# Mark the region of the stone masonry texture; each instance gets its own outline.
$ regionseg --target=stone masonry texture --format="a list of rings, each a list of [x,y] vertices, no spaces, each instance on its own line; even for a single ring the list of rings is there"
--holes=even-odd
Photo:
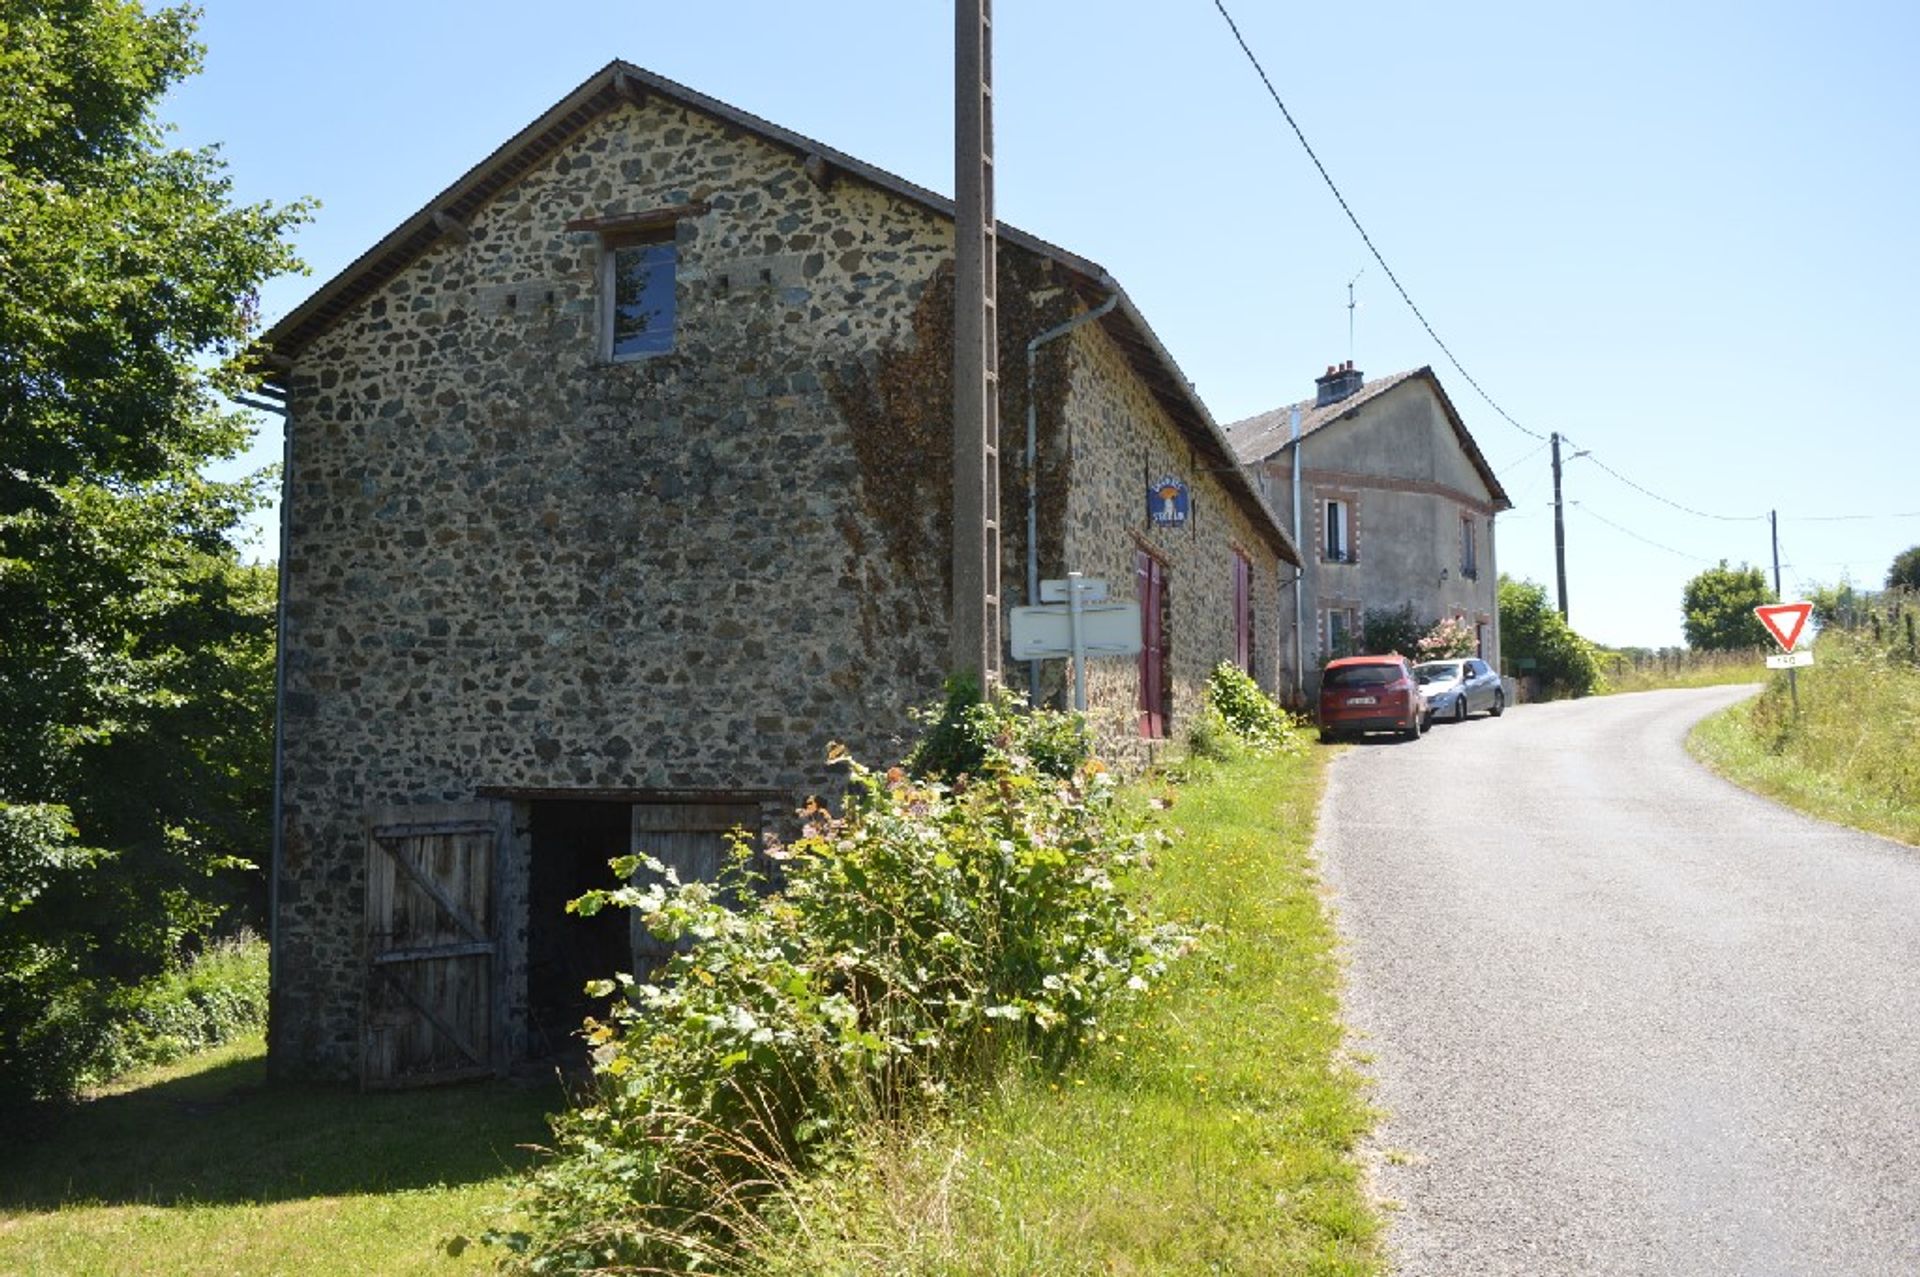
[[[834,741],[869,763],[897,759],[915,729],[905,711],[938,695],[948,651],[949,366],[940,307],[951,286],[952,226],[937,212],[849,176],[818,184],[791,151],[660,95],[601,114],[472,217],[466,239],[444,238],[295,354],[291,371],[283,806],[271,1050],[279,1075],[353,1076],[367,973],[363,917],[368,812],[485,800],[484,791],[760,791],[836,797],[844,780],[826,758]],[[1130,598],[1136,545],[1169,563],[1176,729],[1197,704],[1206,670],[1233,653],[1231,546],[1249,553],[1261,621],[1277,611],[1275,555],[1202,469],[1106,334],[1090,324],[1043,357],[1041,570],[1103,576]],[[706,207],[675,222],[677,327],[671,352],[620,364],[600,358],[600,238],[567,223],[685,205]],[[1047,261],[1003,244],[1001,273],[1006,594],[1024,601],[1023,340],[1078,309]],[[1094,714],[1103,749],[1121,762],[1139,762],[1133,661],[1093,666]],[[1191,529],[1149,529],[1144,484],[1164,471],[1188,478],[1195,498]],[[1277,673],[1273,626],[1256,623],[1256,674],[1271,689]],[[502,855],[526,857],[523,804],[508,813]]]

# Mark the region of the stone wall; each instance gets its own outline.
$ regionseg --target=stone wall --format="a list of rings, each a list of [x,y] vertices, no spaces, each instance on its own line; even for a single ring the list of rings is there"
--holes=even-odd
[[[930,209],[844,175],[816,183],[794,153],[658,95],[601,116],[473,216],[465,240],[444,239],[296,354],[291,374],[283,836],[271,1040],[278,1074],[350,1076],[356,1067],[363,986],[366,811],[488,797],[514,805],[498,886],[509,1015],[524,1014],[525,899],[529,792],[756,791],[773,812],[843,783],[825,757],[834,740],[869,762],[896,759],[914,728],[904,709],[933,699],[946,669],[951,490],[950,223]],[[1141,463],[1192,474],[1191,458],[1109,341],[1083,329],[1072,358],[1042,366],[1043,561],[1071,557],[1130,596],[1134,534],[1159,546],[1174,566],[1176,698],[1188,706],[1207,667],[1232,649],[1226,543],[1264,547],[1201,479],[1196,530],[1165,536],[1143,531]],[[568,222],[704,204],[677,222],[676,335],[672,352],[618,364],[600,358],[600,238]],[[1001,270],[1006,596],[1023,601],[1024,340],[1076,309],[1050,262],[1004,245]],[[1096,682],[1103,737],[1132,748],[1133,663],[1108,663]],[[1255,549],[1256,612],[1271,614],[1273,555]],[[1274,638],[1259,628],[1263,670]]]
[[[1068,509],[1067,567],[1108,581],[1115,598],[1135,598],[1135,553],[1144,548],[1167,568],[1173,718],[1168,727],[1169,739],[1179,739],[1198,707],[1204,682],[1216,663],[1235,657],[1232,555],[1238,549],[1252,561],[1253,671],[1261,686],[1273,693],[1278,676],[1276,556],[1138,379],[1127,375],[1123,355],[1097,324],[1073,333],[1067,427],[1074,466]],[[1141,739],[1138,726],[1138,666],[1133,658],[1092,660],[1088,672],[1088,711],[1105,754],[1137,763],[1147,760],[1158,746]],[[1147,489],[1166,474],[1188,482],[1192,509],[1186,527],[1158,527],[1148,518]]]

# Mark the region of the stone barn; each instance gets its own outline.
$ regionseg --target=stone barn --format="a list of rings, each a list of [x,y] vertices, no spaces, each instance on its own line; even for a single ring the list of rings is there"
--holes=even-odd
[[[614,62],[485,159],[270,330],[266,357],[287,416],[277,820],[273,870],[271,1060],[276,1073],[394,1085],[494,1072],[549,1051],[579,1024],[583,983],[636,960],[624,920],[569,918],[563,902],[607,877],[608,858],[642,846],[695,875],[713,872],[727,830],[778,828],[810,793],[832,798],[845,782],[826,756],[836,740],[870,763],[896,761],[914,729],[906,709],[938,696],[950,649],[952,224],[950,202],[878,169],[633,66]],[[1195,709],[1209,668],[1236,659],[1272,689],[1279,669],[1273,618],[1298,556],[1210,416],[1139,313],[1097,265],[1003,225],[998,270],[1006,601],[1024,602],[1026,485],[1038,491],[1037,564],[1043,577],[1078,570],[1145,601],[1146,653],[1090,664],[1090,714],[1107,756],[1137,765]],[[1027,341],[1114,298],[1111,308],[1040,350],[1036,380],[1037,464],[1024,464]]]

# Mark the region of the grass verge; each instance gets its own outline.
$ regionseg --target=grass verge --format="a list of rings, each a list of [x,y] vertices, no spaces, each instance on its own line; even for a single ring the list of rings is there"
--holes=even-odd
[[[1694,755],[1730,780],[1811,815],[1920,846],[1920,669],[1850,634],[1823,634],[1815,647],[1816,664],[1799,671],[1799,712],[1793,710],[1785,676],[1775,674],[1759,697],[1738,704],[1697,724],[1687,743]]]
[[[1680,650],[1633,660],[1619,653],[1602,653],[1599,659],[1602,673],[1601,694],[1610,694],[1765,682],[1770,675],[1764,663],[1767,651],[1699,652]]]
[[[10,1141],[0,1173],[0,1274],[450,1274],[489,1271],[494,1257],[481,1246],[446,1248],[455,1235],[475,1236],[506,1197],[526,1157],[515,1145],[545,1139],[543,1115],[561,1102],[558,1087],[495,1084],[405,1093],[362,1094],[347,1087],[265,1086],[264,1041],[254,1035],[167,1066],[129,1076],[95,1093],[30,1142]]]
[[[1240,761],[1197,773],[1190,784],[1158,794],[1176,843],[1161,853],[1149,884],[1157,911],[1207,923],[1201,948],[1105,1035],[1089,1061],[1065,1077],[1018,1073],[972,1108],[928,1125],[868,1131],[844,1164],[793,1189],[786,1225],[765,1240],[767,1273],[976,1274],[1361,1274],[1381,1271],[1380,1222],[1365,1194],[1352,1149],[1371,1121],[1358,1078],[1342,1061],[1334,940],[1308,854],[1326,750],[1299,757]]]

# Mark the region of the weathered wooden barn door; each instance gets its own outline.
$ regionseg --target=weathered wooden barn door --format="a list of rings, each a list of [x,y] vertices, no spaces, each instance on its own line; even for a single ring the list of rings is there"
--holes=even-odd
[[[366,951],[369,965],[363,1025],[362,1085],[373,1089],[453,1081],[494,1072],[499,1064],[500,1011],[495,1007],[498,946],[494,930],[496,863],[500,829],[490,803],[390,809],[370,821],[367,852]]]
[[[737,827],[746,830],[750,838],[758,839],[762,811],[758,804],[712,803],[696,804],[635,804],[632,816],[632,845],[634,853],[651,855],[674,870],[681,882],[716,881],[726,860],[729,832]],[[672,943],[658,939],[649,932],[637,911],[632,920],[632,938],[636,966],[643,968],[665,960],[677,947]],[[653,880],[650,870],[642,869],[635,877],[635,885],[646,886]]]

